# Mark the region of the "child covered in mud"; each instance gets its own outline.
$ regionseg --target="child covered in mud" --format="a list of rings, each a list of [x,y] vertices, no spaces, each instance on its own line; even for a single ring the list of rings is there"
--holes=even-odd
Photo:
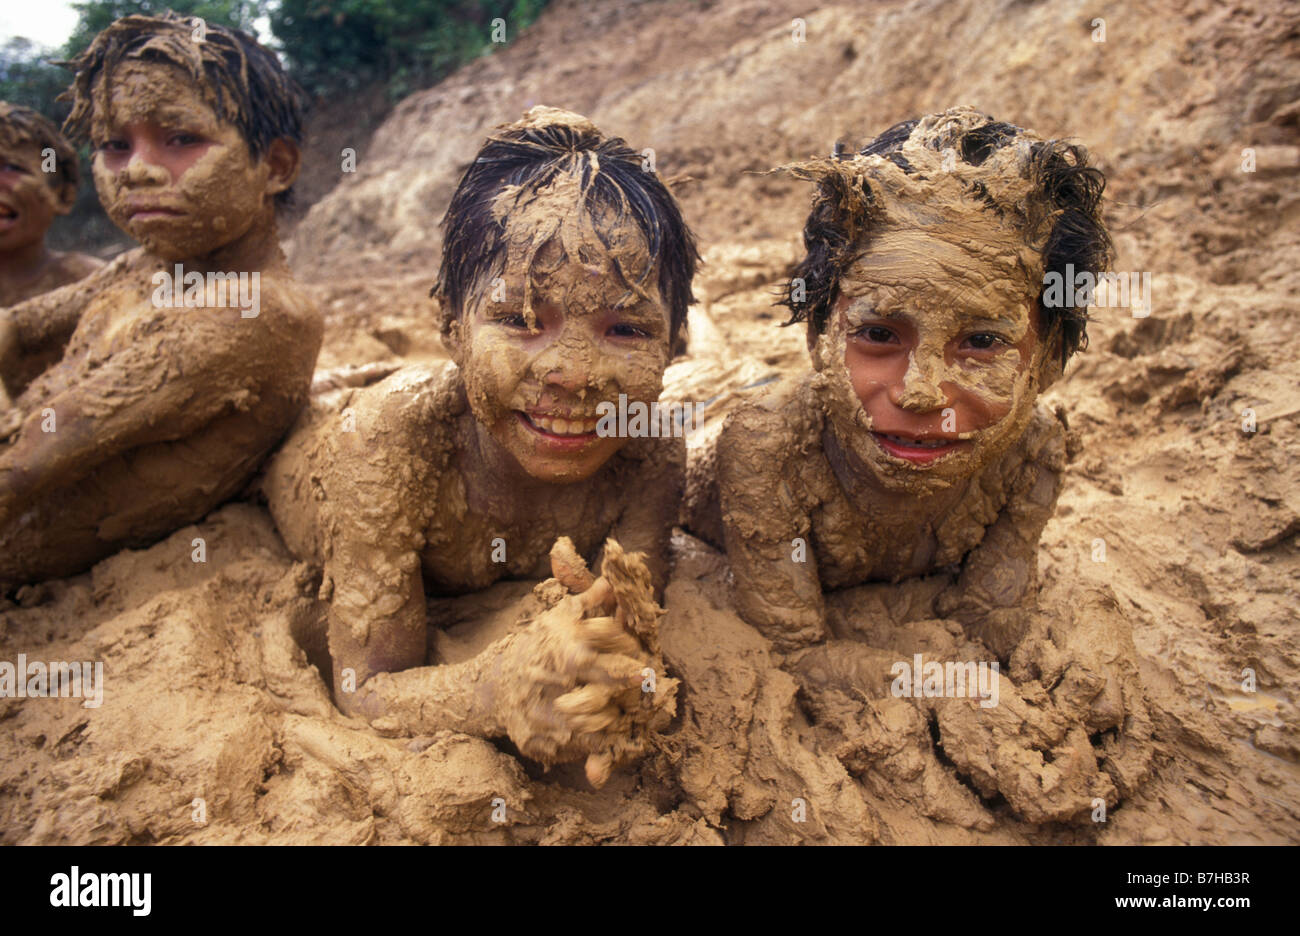
[[[88,277],[0,313],[0,370],[7,374],[14,361],[66,342],[63,358],[35,379],[0,419],[0,453],[0,588],[76,573],[123,546],[146,544],[198,519],[240,490],[296,417],[306,398],[323,329],[318,311],[291,279],[276,237],[276,204],[285,200],[299,169],[303,98],[272,54],[244,33],[210,24],[199,38],[193,25],[170,13],[160,17],[130,16],[112,23],[70,65],[75,71],[67,129],[93,141],[95,186],[111,220],[143,244]]]
[[[51,121],[31,108],[0,102],[0,308],[9,306],[85,277],[103,265],[102,260],[82,253],[54,251],[47,246],[46,236],[55,216],[69,214],[76,200],[80,178],[80,167],[76,152]],[[9,406],[7,396],[17,396],[29,381],[57,359],[62,347],[56,347],[44,354],[23,361],[7,386],[0,386],[0,406]]]
[[[891,127],[857,155],[814,160],[790,168],[819,187],[804,233],[806,251],[786,300],[793,321],[805,322],[814,369],[732,413],[715,449],[718,503],[739,613],[808,670],[852,675],[855,648],[805,650],[828,638],[826,592],[872,583],[894,583],[877,592],[894,621],[933,619],[958,622],[969,653],[1057,691],[1056,701],[1085,723],[1089,734],[1119,727],[1142,701],[1134,667],[1089,657],[1078,642],[1065,651],[1035,627],[1038,539],[1055,506],[1066,458],[1063,422],[1034,402],[1085,341],[1085,308],[1054,308],[1043,301],[1045,273],[1107,268],[1111,247],[1099,210],[1104,181],[1081,146],[1050,141],[965,107]],[[1019,709],[1004,686],[1002,710],[979,715],[990,723]]]
[[[80,279],[102,266],[102,261],[83,253],[50,251],[44,238],[55,216],[68,214],[75,203],[81,174],[76,152],[51,121],[31,108],[0,102],[0,306],[11,306],[23,300]]]
[[[587,776],[598,786],[629,750],[628,731],[645,707],[640,685],[648,651],[619,624],[630,613],[610,597],[608,552],[640,551],[656,588],[664,584],[668,538],[680,497],[685,453],[682,438],[623,438],[599,432],[600,403],[657,401],[674,340],[683,328],[698,254],[673,197],[636,152],[576,114],[536,106],[519,121],[496,130],[466,171],[445,216],[443,258],[435,293],[441,301],[443,337],[453,363],[404,368],[371,387],[343,392],[311,410],[270,465],[265,485],[271,512],[292,551],[323,567],[335,700],[343,711],[406,731],[456,730],[484,737],[509,736],[525,755],[546,763],[587,759]],[[426,666],[426,595],[477,591],[502,578],[543,577],[552,572],[582,592],[465,663]],[[581,559],[592,559],[608,538],[605,575],[593,585]],[[558,537],[570,537],[573,548],[549,558]]]

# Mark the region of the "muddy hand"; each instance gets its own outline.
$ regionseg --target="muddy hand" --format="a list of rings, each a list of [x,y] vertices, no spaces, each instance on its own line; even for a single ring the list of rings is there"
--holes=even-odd
[[[999,792],[1022,818],[1033,823],[1068,821],[1090,811],[1096,797],[1113,803],[1115,787],[1100,770],[1087,734],[1079,723],[1064,716],[1037,683],[1028,684],[1028,699],[1009,678],[996,674],[996,692],[987,699],[965,698],[941,698],[920,700],[936,720],[940,747],[961,774],[966,775],[985,798]]]
[[[1082,725],[1088,736],[1102,735],[1099,754],[1104,769],[1112,777],[1122,796],[1128,797],[1149,773],[1152,761],[1151,723],[1129,626],[1107,595],[1085,596],[1084,611],[1067,624],[1036,625],[1013,657],[1012,670],[1023,678],[1033,677],[1049,688],[1053,700],[1064,717]]]
[[[630,728],[629,703],[639,704],[642,670],[651,663],[634,638],[624,632],[611,615],[614,597],[608,584],[598,579],[583,593],[566,597],[511,638],[503,653],[499,683],[499,712],[508,734],[524,755],[548,764],[601,755],[588,765],[588,775],[603,780]]]

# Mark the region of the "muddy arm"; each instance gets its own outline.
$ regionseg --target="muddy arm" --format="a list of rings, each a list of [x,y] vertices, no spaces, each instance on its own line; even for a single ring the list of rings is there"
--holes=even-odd
[[[325,569],[333,590],[328,619],[335,702],[343,712],[369,719],[384,718],[402,731],[428,733],[448,729],[482,737],[502,736],[505,732],[496,714],[492,669],[499,656],[490,650],[462,664],[426,666],[427,614],[418,553],[385,543],[336,544],[336,553]]]
[[[343,549],[326,568],[334,591],[328,618],[335,701],[344,712],[364,717],[393,719],[403,730],[427,732],[450,729],[482,737],[498,736],[504,732],[495,714],[488,671],[493,661],[489,653],[461,664],[425,666],[427,615],[418,557],[414,551],[399,553],[376,545],[363,549]]]
[[[789,479],[798,478],[798,466],[785,464],[784,459],[755,453],[746,443],[755,437],[771,439],[766,424],[771,415],[737,413],[729,420],[718,441],[718,477],[725,544],[734,579],[734,598],[739,615],[785,651],[806,646],[825,638],[825,615],[822,591],[811,540],[809,519],[789,487]]]
[[[258,327],[240,320],[238,311],[202,311],[193,311],[183,328],[172,327],[163,342],[139,341],[122,348],[97,367],[67,382],[70,388],[45,400],[42,407],[27,413],[13,445],[0,456],[0,515],[9,500],[28,498],[78,479],[109,459],[135,447],[187,437],[220,416],[253,406],[274,362],[268,348],[250,353],[250,341],[233,340],[231,329]]]
[[[1025,466],[1014,493],[979,545],[965,558],[957,582],[938,597],[935,608],[939,614],[959,620],[971,636],[980,640],[1002,660],[1006,661],[1024,635],[1036,605],[1037,593],[1037,554],[1042,531],[1053,513],[1061,485],[1061,473],[1047,464],[1032,462]]]
[[[75,330],[86,307],[108,284],[119,277],[133,261],[137,251],[131,251],[102,266],[84,278],[0,311],[0,377],[7,376],[7,369],[18,355],[37,353],[52,347],[64,345]],[[11,335],[8,341],[3,337],[7,331]]]
[[[646,457],[633,462],[621,495],[627,498],[627,505],[610,533],[627,552],[644,552],[657,596],[661,595],[667,583],[669,547],[672,527],[677,516],[684,486],[685,470],[685,448],[682,439],[647,439],[650,447]],[[599,570],[601,559],[599,555],[593,567]]]

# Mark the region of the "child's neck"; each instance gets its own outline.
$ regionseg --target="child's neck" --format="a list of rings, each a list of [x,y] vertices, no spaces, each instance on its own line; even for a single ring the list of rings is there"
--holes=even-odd
[[[273,208],[268,208],[243,235],[205,255],[179,260],[167,260],[153,255],[165,269],[177,263],[203,270],[222,272],[237,272],[272,271],[288,267],[279,243],[277,227]]]
[[[467,410],[459,424],[461,472],[466,485],[466,493],[471,509],[503,518],[535,516],[540,512],[550,512],[574,509],[573,502],[581,502],[590,488],[591,479],[583,483],[558,483],[540,480],[529,474],[492,436],[488,430]]]
[[[0,278],[7,282],[25,282],[34,279],[56,258],[56,254],[48,249],[43,237],[28,244],[22,245],[9,251],[0,252]]]
[[[902,495],[883,488],[868,467],[849,449],[841,444],[833,429],[828,425],[823,432],[823,448],[833,473],[851,503],[863,510],[869,510],[874,517],[886,524],[895,518],[911,523],[922,517],[936,517],[948,511],[964,498],[969,483],[956,484],[932,493]]]

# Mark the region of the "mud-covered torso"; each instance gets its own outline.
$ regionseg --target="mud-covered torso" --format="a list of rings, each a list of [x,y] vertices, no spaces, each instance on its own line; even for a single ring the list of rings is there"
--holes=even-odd
[[[617,480],[622,460],[617,456],[589,481],[568,485],[552,485],[522,511],[516,502],[507,503],[478,494],[467,481],[467,474],[475,469],[460,456],[453,456],[450,468],[437,483],[438,510],[429,522],[421,558],[427,594],[454,594],[481,589],[502,578],[544,578],[550,575],[549,552],[557,537],[570,536],[578,552],[591,561],[620,516],[627,490],[620,490]]]
[[[979,544],[1008,501],[1047,436],[1061,437],[1060,423],[1040,408],[1022,439],[1008,453],[959,489],[926,500],[874,489],[850,497],[851,478],[838,476],[827,453],[828,426],[805,378],[749,406],[764,408],[768,431],[758,441],[769,455],[754,458],[754,465],[768,464],[767,471],[783,474],[785,491],[770,500],[803,513],[809,547],[823,588],[833,589],[877,581],[895,581],[955,567]]]
[[[61,435],[91,454],[65,461],[41,479],[46,491],[35,506],[54,530],[62,523],[95,530],[96,546],[79,552],[88,562],[115,543],[148,543],[200,518],[241,490],[288,428],[306,399],[322,330],[319,314],[287,278],[267,274],[261,281],[260,316],[244,320],[238,310],[153,306],[147,276],[132,268],[96,283],[59,362],[36,379],[16,402],[21,411],[53,421]],[[65,522],[58,510],[68,510],[76,519]]]
[[[194,357],[200,345],[222,363],[222,373],[213,375],[212,395],[229,398],[229,412],[212,425],[238,424],[267,437],[268,445],[281,435],[304,403],[323,331],[319,313],[309,301],[301,297],[292,281],[266,272],[260,279],[260,310],[256,316],[244,318],[238,310],[161,306],[153,301],[155,287],[138,269],[131,270],[103,285],[87,305],[57,364],[32,382],[20,403],[29,410],[61,393],[78,390],[85,378],[107,369],[120,370],[121,380],[115,391],[123,398],[146,395],[173,377],[200,373],[205,365]],[[222,321],[203,321],[205,316],[223,315]],[[196,325],[203,329],[204,337],[195,342]],[[97,401],[86,400],[88,410],[93,411]]]
[[[610,534],[634,491],[628,480],[635,464],[620,452],[587,482],[539,487],[534,498],[475,481],[485,470],[464,446],[465,423],[472,419],[459,371],[451,362],[406,367],[378,384],[314,400],[307,425],[294,432],[268,470],[268,501],[287,542],[298,554],[355,565],[354,555],[385,568],[408,550],[417,555],[426,594],[461,594],[482,589],[503,578],[543,578],[549,575],[549,552],[557,536],[570,536],[580,554],[591,560]]]

